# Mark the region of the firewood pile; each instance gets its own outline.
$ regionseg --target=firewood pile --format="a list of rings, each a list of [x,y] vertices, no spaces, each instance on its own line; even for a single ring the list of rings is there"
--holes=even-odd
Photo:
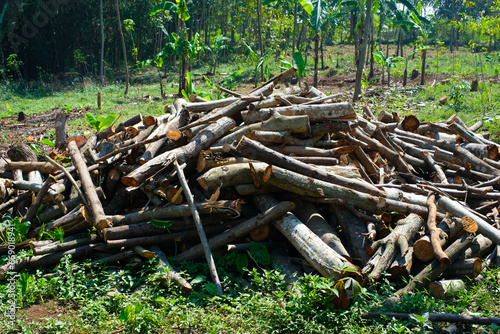
[[[101,131],[89,138],[67,138],[65,116],[56,123],[56,149],[51,156],[37,157],[25,146],[13,147],[0,166],[0,213],[6,222],[17,216],[31,223],[25,240],[15,243],[15,251],[31,248],[34,256],[12,261],[0,268],[0,278],[22,269],[54,265],[69,253],[76,259],[92,259],[94,263],[128,263],[131,259],[159,257],[160,268],[171,267],[167,255],[175,260],[174,266],[163,279],[176,281],[186,293],[193,289],[174,268],[177,262],[206,259],[214,283],[222,292],[212,252],[246,249],[250,241],[261,242],[269,247],[273,263],[289,273],[313,270],[336,281],[350,277],[365,285],[379,281],[387,274],[390,279],[414,276],[395,298],[415,289],[432,288],[434,295],[443,295],[451,289],[463,286],[463,277],[477,277],[487,265],[498,265],[500,177],[499,146],[478,132],[481,122],[469,127],[456,115],[443,122],[421,122],[413,115],[403,116],[381,112],[376,118],[367,105],[357,112],[342,94],[328,96],[313,87],[293,94],[273,89],[280,80],[292,74],[292,68],[245,95],[229,92],[230,97],[216,101],[207,101],[193,96],[189,101],[178,99],[159,117],[137,115]],[[39,235],[64,231],[62,240],[40,241]],[[11,255],[12,243],[0,245],[0,253]],[[12,231],[9,225],[3,227],[2,235]]]

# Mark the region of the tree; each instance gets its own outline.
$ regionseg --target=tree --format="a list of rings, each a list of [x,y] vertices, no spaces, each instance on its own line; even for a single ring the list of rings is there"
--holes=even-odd
[[[100,64],[100,73],[99,71],[100,77],[100,79],[101,87],[104,83],[104,38],[105,38],[104,34],[104,30],[103,9],[103,0],[100,0],[100,16],[101,36],[101,43]]]
[[[353,101],[357,101],[361,92],[362,80],[363,71],[365,60],[368,40],[369,38],[370,26],[371,22],[372,0],[366,0],[366,7],[365,16],[363,24],[363,38],[359,54],[359,59],[358,59],[356,75],[355,87],[353,95]]]
[[[119,0],[116,0],[117,17],[118,21],[118,27],[122,46],[124,63],[125,67],[126,81],[126,86],[125,90],[124,95],[126,98],[128,97],[129,81],[128,63],[127,58],[127,54],[126,50],[125,41],[122,29],[122,25],[120,15],[120,5]]]

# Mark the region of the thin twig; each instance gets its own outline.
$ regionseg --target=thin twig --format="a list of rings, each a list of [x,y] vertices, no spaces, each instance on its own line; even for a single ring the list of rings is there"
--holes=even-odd
[[[191,210],[194,221],[202,244],[209,269],[212,279],[213,283],[216,285],[218,294],[222,295],[223,292],[222,287],[220,282],[215,264],[206,235],[204,231],[199,213],[194,203],[193,197],[184,174],[183,169],[185,165],[179,166],[176,157],[174,160],[174,165],[178,175],[178,177]]]

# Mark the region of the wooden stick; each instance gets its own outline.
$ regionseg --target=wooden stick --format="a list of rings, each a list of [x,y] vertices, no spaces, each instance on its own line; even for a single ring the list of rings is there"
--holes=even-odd
[[[87,166],[81,155],[75,142],[73,141],[68,144],[69,152],[72,158],[73,164],[75,165],[78,176],[79,175],[82,185],[84,191],[87,199],[90,210],[91,215],[90,219],[94,227],[96,227],[99,231],[105,228],[109,223],[106,217],[91,177],[88,171]]]
[[[213,283],[216,285],[218,294],[222,296],[223,292],[222,287],[220,282],[215,264],[206,235],[204,231],[203,227],[199,213],[194,203],[194,199],[192,195],[188,184],[183,171],[183,166],[179,166],[176,157],[174,161],[174,166],[177,172],[178,177],[191,210],[200,239],[204,249],[204,252],[212,279]]]
[[[443,314],[439,314],[429,313],[428,320],[434,322],[445,322],[454,323],[473,324],[488,325],[495,324],[500,325],[500,318],[484,317],[480,317],[465,315]],[[360,314],[363,319],[383,318],[381,319],[391,319],[393,318],[403,320],[410,320],[412,314],[406,313],[393,313],[368,312]]]
[[[427,221],[427,227],[430,233],[430,238],[435,258],[439,260],[442,266],[448,266],[452,263],[449,258],[443,250],[441,246],[441,241],[440,234],[437,227],[436,221],[437,207],[435,203],[436,196],[435,193],[431,193],[428,198],[427,203],[429,209],[429,213]]]

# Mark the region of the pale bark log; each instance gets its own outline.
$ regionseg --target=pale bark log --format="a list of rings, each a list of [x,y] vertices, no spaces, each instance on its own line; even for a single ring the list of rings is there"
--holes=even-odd
[[[179,218],[190,215],[190,211],[189,206],[185,204],[162,207],[155,207],[151,209],[145,209],[132,213],[124,215],[114,215],[112,218],[113,225],[121,225],[132,224],[147,221],[154,219],[162,219]],[[211,203],[201,203],[197,204],[197,209],[203,214],[230,213],[238,215],[241,210],[242,202],[241,200],[237,200],[233,201],[219,201]]]
[[[354,263],[358,263],[363,267],[371,257],[366,253],[365,248],[371,243],[365,235],[368,231],[366,227],[366,224],[350,211],[345,209],[343,206],[335,205],[330,205],[331,214],[330,217],[330,223],[334,226],[340,226],[342,231],[340,235],[341,239],[349,254]]]
[[[324,170],[316,168],[268,148],[259,143],[243,137],[240,141],[237,147],[238,152],[247,158],[260,160],[298,173],[331,183],[344,186],[359,191],[368,193],[372,195],[381,196],[385,196],[384,192],[369,184],[355,179],[350,179],[326,172]]]
[[[222,108],[227,106],[237,101],[239,101],[239,98],[235,97],[228,97],[228,98],[212,101],[203,102],[187,103],[183,105],[184,109],[190,112],[201,112],[210,111],[217,108]]]
[[[159,261],[159,264],[157,268],[156,273],[160,276],[159,280],[162,282],[166,282],[168,280],[172,281],[179,286],[180,286],[183,291],[188,293],[194,290],[191,285],[176,271],[173,268],[170,264],[166,256],[161,249],[157,246],[152,246],[151,249],[156,255]]]
[[[194,198],[191,193],[189,186],[183,172],[185,165],[181,167],[178,163],[177,158],[174,161],[174,166],[177,172],[178,177],[189,205],[191,213],[195,223],[204,253],[212,280],[216,287],[219,295],[223,294],[222,288],[215,264],[205,232],[202,225],[200,215],[194,202]]]
[[[97,242],[101,238],[96,235],[92,235],[87,237],[73,240],[71,241],[60,243],[59,242],[33,248],[33,255],[42,255],[55,252],[67,250],[79,247],[88,244]]]
[[[430,295],[436,298],[444,299],[452,296],[456,294],[465,289],[465,281],[458,279],[451,279],[449,280],[445,280],[435,281],[430,283],[428,288]]]
[[[232,144],[233,142],[238,141],[244,136],[249,136],[253,131],[258,130],[283,131],[290,131],[294,133],[308,133],[310,129],[309,120],[308,116],[284,116],[276,114],[264,122],[244,126],[240,126],[230,133],[216,142],[213,146],[221,146],[225,144]]]
[[[326,244],[340,255],[344,257],[352,263],[352,259],[342,243],[335,228],[330,225],[317,210],[312,203],[305,201],[300,201],[298,209],[292,212],[313,232]]]
[[[162,136],[165,137],[148,145],[147,143],[145,152],[139,159],[139,163],[142,165],[153,158],[161,148],[168,140],[165,136],[169,130],[176,129],[187,124],[189,116],[188,113],[181,110],[176,115],[173,119],[166,123],[161,124],[156,130],[152,132],[148,139],[153,138],[157,136]]]
[[[459,323],[466,324],[475,324],[488,325],[495,324],[500,325],[500,318],[480,317],[465,315],[440,314],[428,313],[428,321],[439,322]],[[391,319],[410,320],[412,314],[404,313],[390,313],[368,312],[361,315],[363,319],[382,318]]]
[[[180,128],[179,130],[182,131],[199,125],[206,124],[216,121],[223,117],[232,117],[236,115],[247,107],[250,102],[246,101],[238,100],[225,107],[213,111],[209,113],[200,119]],[[271,94],[273,90],[274,86],[271,82],[270,84],[261,87],[250,94],[252,96],[262,96],[261,95],[267,96]]]
[[[356,114],[351,104],[347,102],[343,102],[337,103],[315,105],[304,105],[306,104],[280,107],[255,109],[251,111],[241,112],[243,120],[246,124],[251,124],[264,121],[270,118],[276,112],[284,116],[291,116],[308,115],[311,123],[333,121],[347,121],[356,119]]]
[[[351,263],[347,261],[337,253],[329,247],[317,236],[290,212],[284,216],[282,220],[273,222],[273,224],[292,244],[316,270],[326,277],[337,281],[345,276],[353,276],[359,280],[360,274],[356,267]],[[270,196],[262,195],[253,198],[258,209],[262,212],[278,204],[276,200]],[[344,265],[355,270],[352,272],[345,272],[341,269]]]
[[[452,214],[456,216],[461,218],[467,216],[472,218],[477,224],[478,228],[478,232],[488,238],[496,244],[500,246],[500,231],[492,226],[475,214],[457,202],[445,197],[440,197],[438,200],[438,205]]]
[[[60,170],[47,162],[29,161],[31,162],[7,162],[5,165],[5,170],[10,171],[17,170],[15,169],[20,169],[23,173],[27,173],[36,170],[44,174],[56,174]]]
[[[456,260],[443,274],[443,278],[462,278],[460,277],[474,278],[478,276],[481,272],[483,268],[483,263],[481,259],[477,257],[472,258],[462,259]]]

